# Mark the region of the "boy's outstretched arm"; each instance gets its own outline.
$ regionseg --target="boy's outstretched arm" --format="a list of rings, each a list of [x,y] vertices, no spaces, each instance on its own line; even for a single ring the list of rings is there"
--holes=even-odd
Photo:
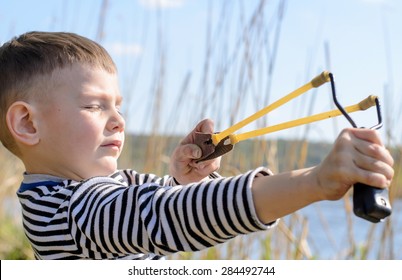
[[[344,196],[353,184],[360,182],[373,187],[384,188],[389,187],[394,174],[392,157],[381,141],[377,131],[366,129],[351,129],[344,129],[337,139],[331,151],[322,163],[317,166],[266,177],[259,177],[255,179],[252,188],[253,198],[258,216],[262,222],[267,223],[291,213],[317,201],[324,200],[337,200]]]
[[[214,133],[214,125],[213,121],[209,119],[205,119],[196,125],[196,126],[180,143],[175,149],[171,157],[170,164],[170,175],[174,177],[180,184],[186,184],[200,181],[207,177],[213,172],[218,170],[220,166],[220,157],[212,160],[196,163],[196,160],[202,156],[202,152],[200,147],[194,144],[195,132],[210,133]]]

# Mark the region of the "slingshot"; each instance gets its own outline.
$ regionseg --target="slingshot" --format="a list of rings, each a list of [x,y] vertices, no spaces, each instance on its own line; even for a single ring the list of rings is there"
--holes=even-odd
[[[334,81],[333,76],[330,72],[325,71],[306,84],[250,116],[221,132],[212,134],[197,133],[195,142],[202,150],[202,156],[197,162],[213,159],[227,153],[232,150],[235,144],[241,141],[270,133],[322,120],[338,116],[343,114],[352,122],[354,127],[357,127],[348,114],[357,111],[365,110],[375,105],[377,106],[378,117],[381,115],[377,96],[370,96],[358,103],[344,108],[340,105],[336,98]],[[313,88],[317,88],[331,80],[331,85],[334,101],[338,108],[337,110],[333,110],[306,117],[301,118],[275,125],[262,128],[239,134],[233,134],[248,124],[258,119],[304,93]],[[381,127],[381,117],[380,122],[375,127]]]
[[[231,151],[236,143],[251,138],[278,131],[322,120],[342,115],[346,118],[353,127],[357,128],[357,125],[349,115],[350,113],[367,109],[375,105],[377,110],[378,123],[370,128],[373,129],[379,129],[382,125],[382,119],[380,106],[378,97],[371,95],[357,104],[346,107],[342,107],[337,99],[333,75],[329,72],[325,71],[306,84],[261,110],[221,132],[213,134],[197,133],[195,139],[195,143],[202,149],[202,156],[197,162],[213,159]],[[271,126],[239,134],[233,134],[238,130],[275,109],[313,88],[316,88],[330,81],[331,83],[332,97],[337,109]],[[381,221],[392,213],[391,206],[388,197],[388,191],[385,189],[381,189],[365,185],[361,183],[354,184],[353,201],[353,208],[355,215],[371,222],[376,223]]]

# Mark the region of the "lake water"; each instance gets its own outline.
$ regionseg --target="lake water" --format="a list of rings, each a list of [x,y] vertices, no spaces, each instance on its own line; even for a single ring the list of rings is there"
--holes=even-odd
[[[299,240],[303,229],[307,229],[305,248],[309,255],[305,254],[303,258],[309,258],[321,260],[369,259],[373,260],[380,259],[389,259],[402,260],[402,199],[392,202],[392,215],[387,218],[387,222],[373,223],[357,217],[353,214],[346,214],[344,200],[338,201],[322,201],[311,205],[299,211],[294,215],[290,215],[281,219],[286,228],[281,225],[266,231],[255,233],[249,236],[242,236],[238,242],[232,241],[228,244],[219,245],[220,258],[227,259],[250,259],[254,260],[267,258],[272,259],[294,259],[295,247]],[[382,235],[386,226],[389,221],[392,229],[384,231],[392,233],[383,240]],[[364,258],[362,253],[367,241],[371,240],[367,253]],[[270,255],[266,256],[265,252],[266,242],[270,242]],[[295,238],[294,242],[290,245],[289,238]],[[291,233],[286,233],[286,229],[291,227]],[[356,250],[351,254],[351,248]],[[302,222],[307,222],[304,227]]]
[[[402,200],[395,200],[392,205],[392,215],[386,219],[390,219],[392,231],[391,237],[387,237],[387,242],[381,242],[382,236],[386,223],[382,222],[375,224],[352,215],[352,232],[348,229],[347,218],[343,201],[323,201],[309,206],[298,212],[308,219],[309,227],[309,244],[314,256],[318,256],[321,259],[344,259],[347,255],[346,251],[350,246],[350,238],[352,238],[357,245],[364,245],[369,236],[369,233],[373,234],[371,240],[373,241],[368,258],[371,259],[379,259],[378,253],[382,248],[379,246],[387,246],[384,251],[389,252],[391,247],[395,258],[394,259],[402,260]],[[388,252],[386,258],[390,258]]]

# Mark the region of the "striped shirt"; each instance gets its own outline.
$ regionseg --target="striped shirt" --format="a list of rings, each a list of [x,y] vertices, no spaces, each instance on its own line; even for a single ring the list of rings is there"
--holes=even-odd
[[[17,194],[22,207],[23,224],[25,233],[31,243],[36,259],[156,259],[181,251],[198,251],[224,242],[236,236],[270,228],[276,223],[265,225],[258,220],[254,207],[250,185],[256,176],[266,176],[271,173],[262,167],[241,175],[227,178],[215,176],[205,181],[184,185],[176,185],[174,179],[168,176],[160,177],[150,174],[141,174],[131,170],[120,170],[107,177],[96,177],[80,182],[62,179],[48,175],[26,174]]]

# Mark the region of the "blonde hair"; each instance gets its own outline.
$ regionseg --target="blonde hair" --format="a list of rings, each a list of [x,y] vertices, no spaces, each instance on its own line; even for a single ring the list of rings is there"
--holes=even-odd
[[[28,32],[12,39],[4,44],[0,48],[0,140],[5,147],[13,153],[17,155],[18,151],[16,144],[6,124],[6,116],[9,106],[17,101],[26,101],[30,98],[34,98],[38,91],[32,90],[35,87],[42,86],[37,83],[47,83],[43,76],[49,76],[54,70],[63,68],[77,63],[81,63],[100,68],[110,73],[117,73],[116,67],[112,59],[105,49],[95,42],[89,39],[73,33],[59,32]]]

